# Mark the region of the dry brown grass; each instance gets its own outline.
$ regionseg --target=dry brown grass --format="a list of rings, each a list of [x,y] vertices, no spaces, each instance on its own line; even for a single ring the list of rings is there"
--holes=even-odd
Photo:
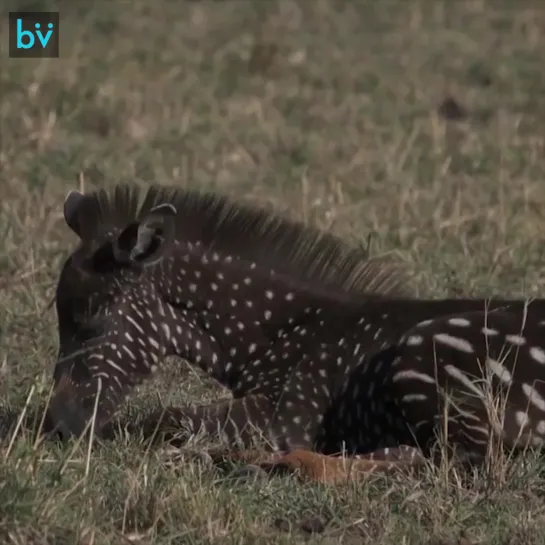
[[[1,29],[5,33],[8,8],[61,9],[62,59],[37,61],[3,59],[0,75],[0,207],[0,400],[21,406],[33,387],[31,405],[47,397],[56,350],[56,322],[49,304],[60,265],[74,241],[61,219],[62,200],[82,169],[90,189],[127,179],[143,184],[155,181],[216,190],[260,203],[365,244],[370,236],[372,253],[398,251],[412,265],[421,294],[543,294],[543,245],[545,86],[543,67],[545,10],[538,2],[491,0],[336,1],[250,0],[176,2],[171,0],[83,3],[38,0],[3,3]],[[0,543],[156,544],[207,543],[371,543],[543,544],[545,484],[537,462],[502,473],[501,479],[477,475],[471,488],[462,486],[452,470],[436,469],[420,480],[376,478],[336,488],[299,484],[291,478],[235,484],[217,472],[188,460],[173,464],[159,451],[143,456],[140,446],[130,441],[97,447],[87,457],[87,445],[65,449],[49,445],[37,447],[23,433],[11,446],[0,449]],[[204,379],[176,362],[132,401],[135,406],[153,403],[159,394],[165,402],[225,395]],[[169,388],[178,378],[184,388]]]

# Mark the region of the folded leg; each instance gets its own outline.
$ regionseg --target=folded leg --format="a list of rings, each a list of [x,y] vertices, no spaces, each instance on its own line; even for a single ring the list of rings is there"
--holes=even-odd
[[[143,432],[144,437],[156,443],[167,442],[175,446],[183,446],[191,436],[201,436],[208,441],[219,442],[230,451],[258,448],[265,452],[287,452],[297,448],[312,449],[313,437],[305,433],[310,423],[305,421],[313,419],[302,410],[294,409],[301,416],[297,426],[286,426],[284,422],[278,419],[275,412],[276,404],[263,394],[256,394],[234,399],[224,400],[204,406],[169,407],[155,411],[142,421],[133,425],[136,432]]]
[[[193,436],[202,436],[210,441],[219,441],[230,448],[248,448],[253,446],[257,443],[272,442],[270,446],[274,450],[275,439],[271,425],[270,416],[272,412],[269,400],[264,396],[258,395],[220,401],[207,405],[199,406],[171,407],[156,410],[146,417],[144,421],[135,425],[135,429],[141,431],[146,439],[150,439],[155,443],[169,443],[176,446],[182,446]]]

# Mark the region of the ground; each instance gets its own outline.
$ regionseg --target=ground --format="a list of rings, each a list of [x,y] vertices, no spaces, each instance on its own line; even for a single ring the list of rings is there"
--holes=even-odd
[[[268,206],[361,244],[374,254],[396,252],[414,274],[414,287],[421,295],[543,295],[545,204],[545,83],[542,60],[545,49],[545,8],[535,1],[472,0],[350,1],[346,0],[174,1],[81,2],[36,0],[2,3],[0,29],[5,34],[9,8],[61,11],[61,59],[8,59],[4,48],[0,76],[0,233],[0,400],[14,407],[34,406],[47,397],[57,346],[55,313],[50,304],[61,262],[76,242],[61,218],[66,191],[79,186],[78,173],[83,171],[85,189],[107,186],[117,181],[154,182],[214,190]],[[35,445],[23,431],[0,447],[0,538],[1,543],[156,544],[326,543],[413,544],[539,544],[545,535],[544,480],[536,460],[524,466],[499,461],[464,487],[454,472],[441,468],[419,477],[374,478],[336,487],[300,483],[291,476],[264,481],[235,481],[201,463],[153,451],[144,456],[138,443],[129,439],[89,450],[87,443],[67,446]],[[215,398],[226,394],[183,363],[169,361],[158,378],[131,399],[131,410],[162,402]]]

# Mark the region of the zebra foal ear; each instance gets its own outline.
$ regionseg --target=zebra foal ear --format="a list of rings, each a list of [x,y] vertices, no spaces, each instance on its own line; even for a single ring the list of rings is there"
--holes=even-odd
[[[177,212],[176,208],[170,203],[165,203],[152,208],[143,218],[132,223],[123,230],[114,243],[114,256],[118,262],[128,264],[138,264],[144,266],[151,266],[163,259],[165,252],[173,241],[175,232],[175,219]]]
[[[85,196],[77,190],[71,190],[65,198],[63,210],[65,221],[72,231],[81,238],[81,234],[78,219],[82,204],[85,202]]]

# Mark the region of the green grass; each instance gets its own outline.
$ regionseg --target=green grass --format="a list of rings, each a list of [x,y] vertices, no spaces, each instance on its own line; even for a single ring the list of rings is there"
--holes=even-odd
[[[185,1],[168,0],[83,3],[38,0],[3,3],[0,31],[7,33],[7,11],[16,6],[31,10],[61,9],[61,60],[8,59],[4,39],[0,80],[0,298],[0,400],[19,408],[31,392],[31,406],[47,398],[57,347],[55,314],[50,304],[60,264],[76,242],[62,221],[62,200],[83,170],[88,190],[128,179],[140,184],[156,182],[214,190],[265,205],[363,244],[370,239],[372,253],[396,251],[410,264],[419,294],[542,295],[545,213],[545,71],[545,10],[535,1],[472,0],[352,1],[345,0]],[[174,460],[159,450],[143,455],[141,446],[131,439],[108,445],[37,446],[23,433],[0,448],[0,543],[157,544],[343,543],[398,544],[545,544],[545,483],[536,464],[476,477],[473,487],[462,487],[452,472],[431,471],[421,479],[373,477],[362,483],[336,487],[302,484],[289,477],[263,482],[232,483],[224,474],[188,459]],[[159,396],[165,401],[208,399],[226,394],[181,362],[170,362],[161,375],[133,398],[132,406],[147,406]],[[437,106],[450,95],[468,111],[463,120],[445,120]],[[316,516],[326,525],[312,536],[308,530]]]

